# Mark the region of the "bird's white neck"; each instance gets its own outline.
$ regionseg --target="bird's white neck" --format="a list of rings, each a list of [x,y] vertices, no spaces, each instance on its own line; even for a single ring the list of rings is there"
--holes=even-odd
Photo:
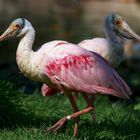
[[[32,48],[35,36],[35,31],[33,27],[31,26],[27,33],[22,37],[18,46],[16,57],[17,63],[20,70],[24,75],[33,80],[39,81],[41,82],[45,82],[47,81],[49,86],[49,84],[52,85],[51,81],[49,80],[47,76],[44,76],[44,73],[42,73],[43,68],[42,67],[44,66],[39,64],[42,62],[39,58],[43,58],[41,57],[40,56],[37,60],[38,55],[37,57],[36,51],[35,53],[32,49]]]
[[[21,56],[25,56],[23,55],[30,54],[32,51],[32,46],[34,41],[35,35],[35,31],[33,28],[29,30],[21,39],[18,46],[17,53]]]
[[[32,56],[34,52],[33,53],[32,46],[34,41],[35,35],[35,31],[32,26],[31,28],[30,26],[30,31],[29,29],[21,39],[18,46],[16,55],[16,59],[19,67],[22,72],[26,74],[28,72],[26,72],[29,68],[29,62],[31,58],[31,56]]]

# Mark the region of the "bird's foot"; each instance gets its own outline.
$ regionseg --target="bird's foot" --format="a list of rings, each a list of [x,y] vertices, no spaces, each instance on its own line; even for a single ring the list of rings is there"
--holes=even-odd
[[[78,133],[79,119],[78,117],[81,115],[83,115],[92,111],[93,109],[93,107],[91,106],[87,108],[80,111],[78,111],[61,119],[51,127],[47,130],[48,132],[53,133],[57,132],[60,128],[62,128],[67,121],[73,119],[75,119],[74,136],[76,137]]]
[[[52,126],[47,130],[49,133],[55,133],[61,128],[62,128],[67,121],[68,120],[67,117],[65,117],[61,119]]]

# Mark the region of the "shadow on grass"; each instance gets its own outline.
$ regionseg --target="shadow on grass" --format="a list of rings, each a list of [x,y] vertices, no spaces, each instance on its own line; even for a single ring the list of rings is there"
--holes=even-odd
[[[27,108],[23,107],[21,102],[24,102],[24,96],[29,96],[27,95],[20,95],[23,94],[17,91],[15,86],[9,82],[5,81],[0,81],[0,129],[5,129],[3,128],[9,129],[13,129],[19,127],[39,127],[43,125],[44,124],[48,124],[51,120],[51,119],[35,117],[37,116]]]
[[[89,122],[89,120],[82,122],[81,126],[80,127],[79,133],[80,139],[84,139],[89,140],[94,139],[94,140],[98,139],[109,140],[120,140],[124,139],[131,140],[133,139],[138,140],[140,139],[140,119],[135,119],[134,115],[132,118],[132,113],[128,113],[122,117],[120,118],[115,118],[117,119],[111,117],[112,113],[111,114],[111,115],[105,117],[102,121],[98,121],[95,123]],[[134,114],[136,113],[134,112],[133,112]],[[116,113],[115,115],[117,115]]]

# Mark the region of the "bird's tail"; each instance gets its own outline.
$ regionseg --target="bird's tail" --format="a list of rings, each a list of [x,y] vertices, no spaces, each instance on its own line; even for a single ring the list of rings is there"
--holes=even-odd
[[[132,96],[132,91],[131,90],[124,80],[119,76],[117,72],[113,70],[113,72],[114,78],[115,78],[117,83],[118,83],[115,90],[116,90],[118,94],[117,95],[122,98],[127,99],[131,98],[130,97],[131,94]]]
[[[112,73],[114,77],[114,80],[112,81],[113,83],[112,85],[108,87],[102,86],[94,85],[92,90],[94,91],[89,93],[95,93],[100,92],[102,94],[107,94],[119,97],[125,99],[130,99],[130,95],[132,95],[132,92],[128,85],[127,85],[123,79],[119,76],[117,72],[115,72],[112,68]]]

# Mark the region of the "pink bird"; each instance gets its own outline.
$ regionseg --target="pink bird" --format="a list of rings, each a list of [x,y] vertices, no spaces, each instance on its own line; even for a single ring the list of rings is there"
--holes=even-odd
[[[123,17],[117,14],[110,14],[105,18],[105,22],[104,24],[106,39],[104,38],[97,38],[89,39],[81,41],[78,45],[79,46],[83,48],[96,53],[103,57],[105,59],[106,59],[109,64],[113,67],[117,67],[121,62],[123,58],[124,50],[124,40],[125,38],[130,39],[135,39],[140,40],[140,36],[137,35],[130,27],[124,19]],[[57,91],[44,84],[43,85],[41,89],[42,89],[42,93],[44,96],[48,96],[53,95],[59,91]]]
[[[63,90],[64,94],[68,97],[72,106],[74,113],[65,117],[58,121],[58,122],[48,129],[49,132],[55,132],[59,130],[68,120],[75,119],[74,136],[77,136],[78,132],[79,120],[79,116],[93,111],[92,100],[86,95],[93,95],[97,93],[108,94],[119,97],[125,99],[129,99],[129,95],[132,94],[130,89],[120,76],[119,76],[115,70],[110,67],[108,63],[102,57],[97,54],[84,49],[76,45],[69,43],[65,41],[53,41],[43,44],[38,51],[33,51],[32,48],[35,36],[35,31],[33,27],[30,22],[26,19],[22,18],[18,18],[12,22],[8,28],[0,37],[0,41],[8,39],[15,36],[21,38],[17,49],[16,56],[17,63],[20,70],[24,75],[33,80],[41,82],[47,84],[48,86],[57,90]],[[88,104],[88,107],[84,109],[79,111],[76,103],[73,98],[72,91],[77,92],[82,92],[84,97]]]

